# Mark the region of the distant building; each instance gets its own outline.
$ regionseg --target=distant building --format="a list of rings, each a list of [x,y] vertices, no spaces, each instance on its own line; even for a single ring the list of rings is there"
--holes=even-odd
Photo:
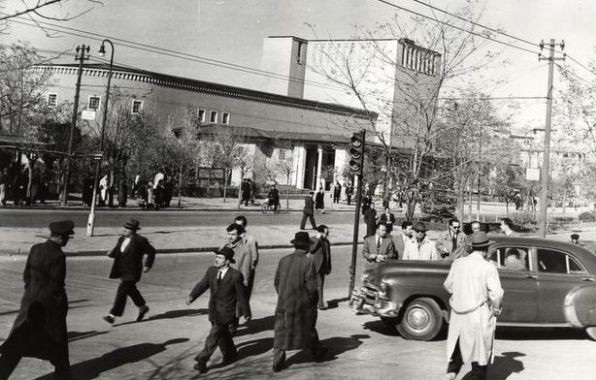
[[[179,123],[189,105],[195,109],[202,125],[200,135],[209,135],[223,129],[229,129],[247,139],[246,149],[253,154],[254,160],[270,159],[291,162],[292,168],[288,185],[304,188],[318,188],[319,184],[333,182],[336,167],[345,167],[348,160],[347,148],[352,132],[367,127],[369,118],[377,118],[376,113],[366,112],[359,108],[258,91],[123,67],[113,67],[112,87],[128,97],[131,115],[146,111],[175,123]],[[85,64],[83,71],[79,108],[100,123],[109,67],[104,64]],[[52,75],[46,91],[48,105],[56,105],[65,100],[74,100],[77,64],[47,64],[36,66],[35,70],[50,71]],[[232,183],[238,185],[241,180],[239,170],[235,170],[232,175]],[[287,184],[286,175],[280,173],[276,179],[278,183]]]

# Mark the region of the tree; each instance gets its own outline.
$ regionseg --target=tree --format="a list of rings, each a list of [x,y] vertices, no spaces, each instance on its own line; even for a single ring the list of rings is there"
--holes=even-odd
[[[444,110],[438,94],[448,91],[447,85],[455,88],[462,77],[487,66],[496,60],[497,55],[490,52],[480,51],[485,41],[477,36],[432,20],[416,19],[405,22],[406,18],[397,13],[392,21],[373,30],[359,29],[354,40],[365,41],[352,44],[330,41],[327,49],[321,52],[320,64],[313,64],[312,69],[321,75],[334,85],[344,89],[351,95],[351,103],[364,109],[370,115],[368,129],[382,147],[387,168],[387,182],[393,182],[406,191],[407,217],[412,218],[417,202],[437,187],[428,185],[435,173],[427,158],[436,154],[436,144],[443,127],[440,115]],[[413,68],[408,66],[412,61],[399,62],[395,50],[386,44],[386,39],[401,41],[408,49],[423,46],[419,63]],[[482,4],[470,3],[456,13],[466,19],[478,21],[482,14]],[[491,36],[489,32],[467,25],[466,27],[481,35]],[[407,148],[407,154],[398,153],[399,141],[407,141],[401,148]],[[395,90],[395,96],[387,96],[387,89]],[[379,114],[378,120],[373,117],[373,111]]]

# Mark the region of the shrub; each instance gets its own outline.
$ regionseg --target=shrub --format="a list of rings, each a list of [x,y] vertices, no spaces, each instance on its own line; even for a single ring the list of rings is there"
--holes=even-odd
[[[578,219],[583,222],[592,222],[596,221],[596,216],[593,212],[587,211],[586,211],[579,214]]]

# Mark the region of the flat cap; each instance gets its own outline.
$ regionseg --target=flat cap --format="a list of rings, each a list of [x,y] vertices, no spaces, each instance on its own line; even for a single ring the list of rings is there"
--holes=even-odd
[[[65,220],[63,221],[59,221],[50,223],[49,226],[50,232],[54,235],[66,235],[64,234],[73,235],[74,233],[74,222],[73,222],[69,220]]]

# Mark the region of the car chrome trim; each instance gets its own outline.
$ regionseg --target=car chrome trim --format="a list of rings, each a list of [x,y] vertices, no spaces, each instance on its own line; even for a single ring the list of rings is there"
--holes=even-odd
[[[499,322],[497,319],[497,326],[506,327],[535,327],[542,328],[549,327],[553,328],[556,327],[563,328],[578,327],[568,323],[535,323],[527,322],[529,323],[521,322]]]
[[[567,294],[564,300],[564,306],[563,304],[564,314],[566,319],[569,323],[575,327],[583,327],[583,325],[580,321],[577,315],[576,309],[574,303],[574,295],[582,288],[575,288]]]

